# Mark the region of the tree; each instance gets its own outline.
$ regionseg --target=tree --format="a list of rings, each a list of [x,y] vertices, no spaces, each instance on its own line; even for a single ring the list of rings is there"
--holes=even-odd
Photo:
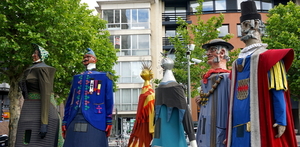
[[[69,90],[73,75],[77,74],[85,70],[81,62],[83,54],[88,47],[94,50],[98,58],[97,67],[103,71],[107,71],[115,73],[112,68],[117,59],[116,51],[110,42],[108,31],[104,30],[106,27],[106,22],[91,14],[92,11],[87,9],[87,4],[80,4],[80,0],[17,0],[0,0],[0,48],[1,52],[0,57],[0,75],[1,73],[0,81],[9,83],[10,87],[9,93],[10,105],[10,119],[9,128],[10,146],[14,146],[17,125],[19,118],[20,111],[19,100],[22,97],[19,91],[18,82],[22,77],[24,70],[30,66],[32,62],[31,57],[33,50],[30,43],[35,43],[45,48],[50,53],[50,57],[46,61],[47,64],[56,68],[54,89],[55,95],[61,103],[66,98]]]
[[[262,38],[263,42],[268,43],[268,48],[272,49],[276,49],[291,48],[294,50],[295,54],[293,62],[291,67],[288,72],[288,80],[290,92],[292,98],[299,101],[298,104],[298,116],[300,113],[300,100],[299,102],[300,93],[299,88],[300,90],[300,41],[299,43],[300,37],[300,6],[295,4],[291,1],[284,5],[280,4],[269,11],[268,18],[266,22],[266,30],[267,36]],[[296,124],[299,130],[300,124]],[[295,120],[300,118],[299,116]],[[298,133],[299,134],[300,130]]]
[[[292,97],[299,99],[300,95],[300,74],[299,70],[300,64],[300,41],[299,43],[300,35],[300,6],[295,4],[291,1],[284,5],[280,4],[274,7],[273,9],[269,10],[268,19],[266,23],[266,30],[267,36],[262,38],[264,42],[268,44],[268,48],[276,49],[291,48],[295,51],[295,57],[291,68],[288,72],[288,76],[289,88],[291,92]]]
[[[202,4],[203,0],[198,0],[199,5],[197,8],[197,14],[196,12],[197,19],[197,23],[189,24],[185,21],[178,17],[178,22],[179,26],[176,30],[177,34],[174,38],[169,38],[172,43],[174,44],[176,60],[175,58],[175,64],[173,69],[174,75],[177,81],[182,84],[187,85],[188,81],[188,75],[187,70],[188,62],[186,56],[188,50],[187,45],[190,44],[195,44],[195,49],[191,53],[191,58],[196,58],[203,61],[197,64],[192,64],[190,67],[191,83],[191,87],[192,97],[199,95],[197,89],[200,85],[200,80],[202,79],[202,75],[209,70],[209,66],[206,62],[207,60],[205,54],[205,49],[202,48],[202,45],[210,41],[210,40],[218,38],[219,31],[217,29],[221,27],[224,19],[223,13],[218,16],[220,17],[212,17],[208,20],[206,22],[201,19],[202,9]],[[221,39],[228,40],[234,36],[232,34],[228,34]],[[238,52],[233,52],[236,54]],[[232,64],[227,64],[230,65]]]

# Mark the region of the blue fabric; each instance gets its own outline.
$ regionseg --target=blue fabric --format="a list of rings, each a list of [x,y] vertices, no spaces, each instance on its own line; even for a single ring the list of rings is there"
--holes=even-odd
[[[237,95],[238,91],[237,89],[238,81],[244,79],[246,79],[250,77],[250,56],[247,56],[245,60],[244,68],[242,72],[237,72],[237,74],[234,93],[233,111],[233,115],[232,126],[233,126],[232,133],[232,142],[231,147],[242,147],[240,146],[246,147],[250,147],[250,133],[245,130],[246,128],[244,124],[240,128],[235,126],[246,123],[250,121],[250,92],[248,95],[245,99],[241,100],[237,99]],[[237,65],[242,64],[243,60],[244,59],[241,58],[237,59]],[[248,93],[249,91],[249,89],[248,88]]]
[[[85,71],[84,73],[74,76],[71,89],[66,103],[64,117],[63,121],[63,125],[66,125],[67,130],[77,113],[80,108],[84,117],[91,125],[100,130],[105,131],[107,125],[111,125],[112,118],[113,102],[113,84],[112,80],[108,78],[105,72],[91,71]],[[97,93],[96,87],[93,92],[89,94],[91,80],[96,80],[101,81],[101,86],[99,96]]]
[[[217,97],[215,97],[217,102],[216,107],[216,143],[216,147],[224,147],[223,141],[225,140],[226,134],[227,119],[228,113],[229,92],[230,80],[228,77],[230,73],[223,73],[221,74],[215,74],[209,77],[208,80],[207,85],[202,82],[201,83],[201,88],[206,94],[212,87],[212,78],[218,79],[219,75],[223,76],[223,78],[214,93],[217,93]],[[198,122],[198,127],[196,135],[196,139],[198,147],[210,147],[210,142],[211,122],[212,112],[211,114],[212,108],[212,95],[211,95],[206,105],[201,105]]]
[[[105,131],[99,130],[94,127],[87,122],[83,116],[82,113],[77,113],[76,117],[74,119],[70,125],[66,133],[66,138],[64,143],[64,147],[108,147],[108,142]],[[76,123],[87,123],[87,132],[82,132],[74,131],[74,128]]]
[[[158,119],[159,117],[161,121],[160,134],[160,138],[154,138],[152,143],[152,147],[158,146],[167,147],[187,147],[187,143],[186,143],[183,125],[181,121],[180,122],[179,111],[177,108],[173,108],[173,110],[169,122],[168,119],[168,108],[164,105],[162,105],[158,111],[160,112],[158,116]]]
[[[287,125],[286,118],[286,104],[284,98],[284,92],[283,90],[279,90],[271,89],[273,100],[273,106],[275,122],[276,123],[280,125],[286,126]]]

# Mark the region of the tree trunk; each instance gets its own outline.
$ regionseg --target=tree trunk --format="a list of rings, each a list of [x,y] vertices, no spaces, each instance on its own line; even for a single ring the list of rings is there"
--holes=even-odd
[[[20,115],[20,104],[21,92],[19,92],[18,80],[13,78],[11,79],[10,80],[10,88],[8,96],[10,100],[10,113],[9,130],[9,147],[13,147],[15,146],[16,136],[18,124],[19,119]]]

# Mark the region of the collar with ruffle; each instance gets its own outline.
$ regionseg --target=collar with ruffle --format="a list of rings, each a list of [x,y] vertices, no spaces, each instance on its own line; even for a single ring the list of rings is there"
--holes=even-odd
[[[242,49],[240,53],[239,54],[238,58],[244,58],[251,54],[261,47],[267,48],[268,45],[264,43],[257,43],[250,45]]]

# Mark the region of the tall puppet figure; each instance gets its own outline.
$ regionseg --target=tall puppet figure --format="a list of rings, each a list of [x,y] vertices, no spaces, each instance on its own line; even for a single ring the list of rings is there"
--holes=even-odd
[[[133,130],[130,136],[129,143],[128,147],[149,147],[153,137],[154,129],[154,109],[155,97],[154,92],[150,83],[150,81],[153,77],[153,73],[150,65],[143,62],[142,72],[140,73],[141,77],[145,80],[143,85],[141,94],[139,98],[138,108],[137,111],[136,120],[134,125]]]
[[[58,139],[59,121],[60,121],[54,98],[53,91],[53,86],[55,73],[56,69],[52,67],[45,64],[44,60],[48,58],[49,54],[45,49],[40,46],[36,44],[32,44],[34,51],[32,55],[33,61],[33,65],[26,70],[23,78],[21,82],[21,87],[24,100],[19,121],[15,146],[19,147],[26,146],[37,146],[54,147],[58,146]]]
[[[261,42],[261,37],[263,33],[264,26],[261,20],[261,15],[257,13],[257,10],[254,1],[245,1],[241,3],[241,8],[242,16],[240,17],[242,33],[242,37],[241,39],[246,45],[246,47],[242,49],[237,59],[232,66],[232,76],[229,120],[227,146],[238,147],[236,146],[251,147],[296,147],[297,143],[295,135],[292,115],[291,110],[291,106],[286,75],[286,71],[290,68],[294,57],[294,51],[291,49],[266,49],[267,45]]]
[[[196,147],[195,134],[194,135],[193,125],[190,112],[186,102],[186,98],[183,86],[177,83],[173,74],[172,70],[174,63],[172,59],[166,57],[162,61],[162,65],[161,65],[164,70],[164,74],[163,78],[161,82],[155,91],[155,127],[154,138],[152,144],[153,147],[187,147],[187,143],[186,143],[184,131],[186,132],[190,141],[192,147]]]
[[[221,39],[215,39],[204,45],[203,44],[202,48],[206,49],[206,54],[208,59],[207,63],[211,66],[210,67],[209,71],[202,76],[201,84],[200,99],[197,98],[196,101],[200,107],[200,111],[199,115],[198,126],[196,137],[198,147],[223,147],[226,145],[222,142],[225,140],[227,123],[229,95],[229,91],[230,83],[229,74],[230,70],[227,70],[226,64],[229,59],[228,55],[228,51],[233,49],[233,46],[229,43]]]
[[[64,116],[62,130],[65,131],[65,140],[64,147],[108,147],[108,137],[110,133],[112,126],[113,95],[113,82],[111,79],[111,74],[104,72],[100,72],[96,71],[96,64],[97,60],[95,54],[92,49],[88,48],[88,52],[84,56],[82,61],[86,68],[86,71],[80,74],[73,77],[72,85],[69,96],[66,103]]]

